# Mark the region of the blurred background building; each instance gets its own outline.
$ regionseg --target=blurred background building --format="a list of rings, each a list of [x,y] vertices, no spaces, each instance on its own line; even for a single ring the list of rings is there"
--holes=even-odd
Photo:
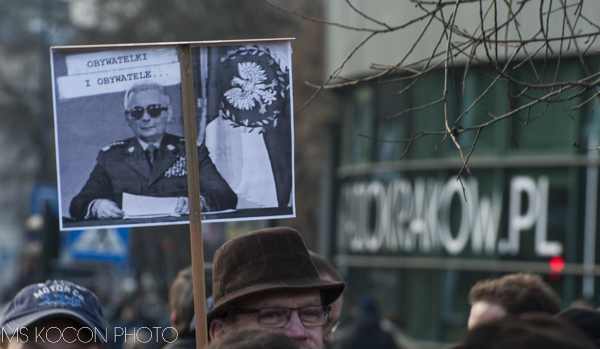
[[[598,146],[600,114],[595,102],[574,110],[570,109],[594,96],[593,92],[563,103],[536,106],[515,115],[513,119],[483,130],[469,161],[470,174],[463,170],[460,182],[456,180],[463,164],[459,153],[450,138],[441,143],[443,136],[431,136],[417,140],[399,162],[408,144],[373,140],[408,140],[417,131],[444,131],[444,107],[442,103],[425,108],[419,108],[440,99],[444,90],[444,71],[442,66],[415,79],[404,79],[411,71],[360,84],[353,84],[338,90],[341,105],[333,148],[329,202],[335,213],[326,216],[334,236],[329,240],[332,257],[348,284],[347,304],[357,304],[363,295],[371,295],[383,306],[382,315],[397,320],[410,336],[442,342],[455,342],[464,331],[469,313],[467,294],[476,281],[516,272],[538,272],[559,294],[565,308],[578,299],[588,299],[588,304],[599,305],[597,241],[598,151],[587,151]],[[346,63],[341,76],[351,79],[364,77],[399,61],[410,51],[408,62],[426,62],[439,42],[446,48],[439,14],[431,31],[424,30],[428,18],[395,33],[381,35],[370,41]],[[354,10],[342,1],[326,1],[326,20],[362,28],[392,28],[424,15],[415,3],[400,1],[357,2]],[[584,62],[592,73],[599,70],[598,44],[594,43],[580,61],[572,40],[571,46],[563,45],[560,60],[558,42],[554,51],[541,53],[531,61],[541,78],[530,67],[508,72],[524,81],[576,81],[586,76]],[[460,54],[451,63],[448,88],[448,114],[450,126],[490,84],[496,75],[490,66],[473,63],[464,84],[466,54]],[[495,85],[461,120],[458,126],[478,125],[542,95],[539,91],[521,95],[521,90],[503,83]],[[326,72],[335,71],[350,51],[370,34],[328,25],[326,29]],[[522,37],[531,38],[538,29],[540,14],[548,17],[548,37],[561,37],[563,11],[540,10],[541,2],[530,2],[521,8],[519,25]],[[481,15],[479,1],[457,10],[456,27],[467,33],[478,33]],[[465,155],[470,152],[477,131],[459,135],[457,140]],[[586,4],[582,10],[592,22],[600,17],[591,4]],[[511,25],[507,26],[505,39],[518,43],[519,38]],[[482,2],[484,8],[498,9],[497,17],[506,20],[506,13],[489,2]],[[581,32],[598,32],[582,22]],[[521,50],[514,66],[527,57]],[[411,111],[395,118],[383,119],[405,110]],[[443,13],[450,18],[453,5]],[[443,54],[433,59],[432,66],[442,58]],[[424,63],[413,67],[417,72]]]

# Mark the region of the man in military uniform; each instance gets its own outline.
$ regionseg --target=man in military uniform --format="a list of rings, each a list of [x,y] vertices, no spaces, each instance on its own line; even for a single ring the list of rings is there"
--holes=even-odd
[[[120,218],[126,215],[121,206],[123,193],[146,196],[161,197],[178,197],[175,213],[189,214],[187,184],[186,158],[183,138],[166,133],[166,127],[172,117],[172,107],[162,85],[154,84],[138,84],[129,89],[125,95],[125,116],[126,122],[134,132],[135,137],[113,143],[102,148],[97,157],[97,163],[80,193],[73,198],[70,207],[70,216],[77,219],[97,218],[101,219]],[[237,204],[237,196],[221,176],[212,162],[206,147],[203,143],[198,149],[199,172],[203,211],[215,211],[235,208]]]

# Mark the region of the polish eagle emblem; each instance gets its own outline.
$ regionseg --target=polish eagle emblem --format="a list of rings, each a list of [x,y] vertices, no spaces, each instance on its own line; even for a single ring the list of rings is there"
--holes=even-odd
[[[275,88],[278,84],[276,78],[269,84],[263,83],[268,79],[265,71],[260,65],[255,62],[246,61],[237,64],[237,68],[239,76],[235,76],[231,81],[231,86],[237,86],[225,91],[224,95],[229,103],[235,108],[242,110],[252,110],[258,102],[260,106],[259,113],[264,115],[267,111],[266,106],[271,104],[277,100]]]

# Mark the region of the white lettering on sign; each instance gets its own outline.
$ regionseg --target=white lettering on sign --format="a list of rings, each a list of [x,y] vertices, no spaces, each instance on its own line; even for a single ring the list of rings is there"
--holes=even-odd
[[[535,228],[535,255],[548,256],[560,255],[564,249],[561,242],[547,240],[548,198],[549,182],[546,176],[539,177],[537,181],[530,177],[518,176],[511,180],[510,189],[507,238],[499,238],[499,226],[502,208],[502,196],[496,191],[491,197],[479,194],[477,179],[471,178],[463,185],[452,178],[446,182],[430,179],[416,178],[413,185],[407,180],[400,179],[387,183],[378,180],[346,184],[341,188],[338,212],[338,249],[342,251],[348,249],[352,252],[364,252],[375,253],[380,251],[405,252],[417,251],[427,253],[442,248],[451,255],[458,255],[469,245],[474,254],[488,254],[514,255],[519,252],[521,232]],[[453,212],[461,211],[459,225],[452,225]]]

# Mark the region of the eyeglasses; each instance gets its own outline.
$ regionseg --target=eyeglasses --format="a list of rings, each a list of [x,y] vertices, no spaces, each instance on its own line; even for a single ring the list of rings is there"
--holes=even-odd
[[[327,321],[330,309],[332,309],[328,306],[308,306],[306,307],[296,308],[274,307],[255,309],[235,309],[231,311],[234,314],[247,314],[258,313],[258,322],[261,327],[268,328],[282,328],[288,323],[291,316],[292,311],[297,311],[302,324],[306,327],[314,327],[323,326]]]
[[[335,333],[338,328],[340,324],[340,322],[341,321],[337,320],[332,323],[324,326],[323,327],[323,334],[325,334],[329,332],[330,331],[333,333]]]
[[[161,104],[151,104],[144,108],[140,106],[136,106],[124,112],[129,115],[136,120],[142,119],[144,115],[144,111],[147,111],[151,117],[157,117],[161,115],[162,111],[167,111],[168,109],[167,107],[163,107]]]

